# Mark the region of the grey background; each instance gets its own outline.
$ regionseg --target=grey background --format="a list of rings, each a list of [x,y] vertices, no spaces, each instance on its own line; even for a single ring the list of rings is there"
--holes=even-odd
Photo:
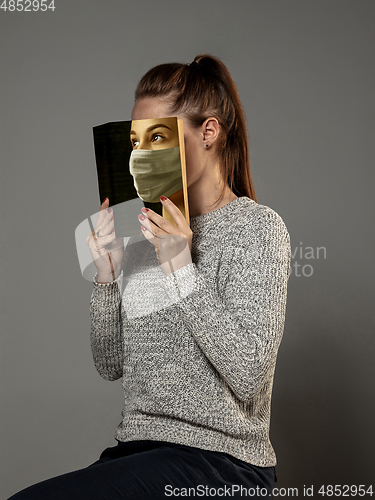
[[[374,225],[373,221],[374,149],[374,2],[362,0],[200,1],[153,1],[55,0],[56,12],[34,13],[1,12],[1,271],[1,499],[29,484],[91,464],[105,447],[116,445],[113,437],[124,401],[120,382],[105,382],[95,371],[89,344],[89,302],[92,285],[81,277],[73,238],[76,225],[99,208],[91,127],[105,122],[129,119],[137,80],[153,65],[172,61],[191,62],[196,54],[206,51],[224,59],[236,83],[247,115],[252,147],[252,172],[259,203],[269,206],[282,216],[291,235],[292,249],[326,247],[326,258],[308,259],[295,255],[293,263],[313,266],[312,276],[290,276],[284,338],[279,351],[273,395],[271,438],[278,457],[278,487],[297,487],[314,485],[316,491],[321,484],[370,484],[373,478],[374,420]]]

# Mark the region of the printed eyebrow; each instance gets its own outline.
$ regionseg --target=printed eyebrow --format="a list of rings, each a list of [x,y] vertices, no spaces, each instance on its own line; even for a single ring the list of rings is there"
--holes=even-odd
[[[150,132],[155,129],[158,128],[166,128],[170,130],[171,130],[171,128],[164,124],[156,124],[154,125],[150,125],[152,126],[148,127],[146,132]],[[136,135],[136,132],[133,130],[131,130],[130,133],[130,135]]]

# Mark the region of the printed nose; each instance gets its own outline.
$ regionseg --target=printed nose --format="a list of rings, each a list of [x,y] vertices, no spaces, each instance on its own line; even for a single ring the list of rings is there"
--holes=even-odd
[[[149,141],[143,140],[145,141],[140,141],[139,146],[138,148],[140,149],[151,150],[153,149]]]

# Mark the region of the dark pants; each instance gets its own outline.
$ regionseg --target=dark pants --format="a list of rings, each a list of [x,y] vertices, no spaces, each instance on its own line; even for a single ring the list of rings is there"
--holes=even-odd
[[[225,453],[213,452],[171,443],[151,441],[134,441],[119,444],[104,451],[98,461],[86,468],[47,480],[32,486],[12,496],[9,500],[114,500],[127,499],[154,500],[181,497],[216,498],[271,498],[275,475],[275,467],[258,467],[239,460]]]

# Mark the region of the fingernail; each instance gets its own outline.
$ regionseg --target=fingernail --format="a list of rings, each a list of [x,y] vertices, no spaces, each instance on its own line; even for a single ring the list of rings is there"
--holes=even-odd
[[[143,215],[138,215],[138,217],[140,220],[144,220],[146,217]]]
[[[150,211],[149,210],[148,208],[143,207],[141,210],[141,211],[146,212]]]
[[[112,213],[113,209],[112,211],[112,208],[109,208],[108,212],[111,213]]]
[[[113,215],[110,220],[113,221],[114,220]]]
[[[113,228],[112,233],[114,233],[115,232],[115,228]]]
[[[160,196],[161,201],[164,201],[168,199],[164,196]]]
[[[142,231],[146,231],[146,227],[142,225],[141,227]]]
[[[108,197],[104,199],[103,202],[103,203],[108,200]]]

